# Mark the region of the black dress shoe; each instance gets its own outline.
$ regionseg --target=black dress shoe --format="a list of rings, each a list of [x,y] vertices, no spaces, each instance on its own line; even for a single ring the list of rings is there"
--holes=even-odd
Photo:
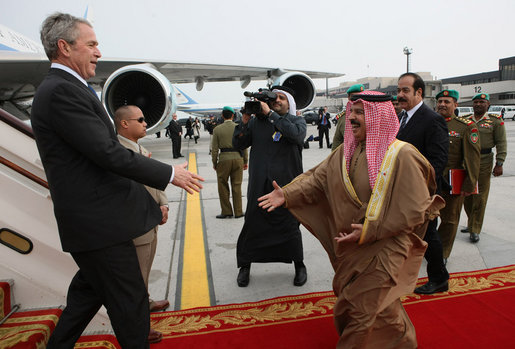
[[[177,157],[183,157],[185,156],[181,154]]]
[[[238,218],[244,217],[245,214],[240,214],[242,215],[236,215],[233,217]]]
[[[448,280],[445,281],[441,283],[436,283],[432,281],[430,281],[414,290],[414,293],[421,294],[431,294],[439,292],[444,292],[448,291]]]
[[[480,240],[479,235],[480,234],[470,232],[470,234],[469,238],[472,243],[475,243],[479,241]]]
[[[468,227],[464,228],[460,230],[462,233],[468,233],[469,232]]]
[[[303,264],[302,266],[296,267],[295,270],[295,275],[293,283],[296,286],[301,286],[305,284],[307,280],[307,271],[305,266]]]
[[[250,267],[241,267],[239,271],[239,273],[237,277],[237,283],[239,287],[247,287],[249,283]]]
[[[232,213],[231,215],[227,215],[221,214],[219,215],[217,215],[216,218],[221,219],[229,218],[233,217]]]

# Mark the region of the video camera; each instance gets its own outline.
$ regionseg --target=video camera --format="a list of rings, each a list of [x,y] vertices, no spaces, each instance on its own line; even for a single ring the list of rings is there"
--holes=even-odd
[[[242,113],[259,115],[263,113],[261,113],[261,105],[259,101],[264,101],[262,102],[268,103],[273,101],[277,98],[277,94],[273,92],[268,89],[259,89],[258,92],[253,92],[245,91],[243,95],[247,97],[251,97],[258,100],[256,101],[245,101],[244,107],[241,111]]]

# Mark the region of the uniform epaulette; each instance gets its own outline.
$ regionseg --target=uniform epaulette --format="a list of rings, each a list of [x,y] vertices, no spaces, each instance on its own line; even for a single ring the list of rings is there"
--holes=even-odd
[[[338,120],[343,116],[345,115],[346,110],[341,111],[340,113],[336,114],[335,119]]]
[[[465,118],[468,118],[474,114],[471,113],[469,114],[467,114],[459,117]]]
[[[498,119],[501,119],[502,117],[501,115],[493,113],[489,113],[491,114],[487,114],[491,117],[494,117]]]
[[[467,125],[467,126],[473,124],[474,122],[472,120],[468,119],[459,116],[455,118],[457,120]]]

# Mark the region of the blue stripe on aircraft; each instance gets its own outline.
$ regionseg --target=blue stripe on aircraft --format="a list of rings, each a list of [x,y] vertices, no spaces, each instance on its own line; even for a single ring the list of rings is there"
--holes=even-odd
[[[187,103],[181,103],[181,105],[198,104],[198,103],[191,98],[176,86],[173,86],[187,99]]]
[[[0,44],[0,51],[13,51],[17,52],[19,51],[11,47],[7,46],[3,44]]]
[[[212,111],[214,112],[218,110],[218,109],[221,110],[221,108],[191,108],[193,109],[188,109],[180,110],[187,113],[192,112]],[[183,105],[185,104],[181,104],[181,106]]]

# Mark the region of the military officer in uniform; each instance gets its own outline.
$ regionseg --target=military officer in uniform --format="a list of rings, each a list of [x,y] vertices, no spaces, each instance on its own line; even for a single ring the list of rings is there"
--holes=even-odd
[[[479,235],[481,231],[490,187],[490,179],[492,172],[495,177],[503,175],[503,166],[507,153],[506,130],[501,116],[494,114],[486,114],[490,105],[489,99],[489,95],[485,93],[481,93],[473,96],[473,104],[474,114],[469,117],[476,125],[479,131],[479,135],[481,146],[481,151],[480,171],[478,181],[479,194],[466,197],[464,201],[464,205],[468,220],[467,228],[461,231],[470,233],[470,241],[474,243],[479,241]],[[493,166],[494,155],[492,149],[496,147],[495,166]]]
[[[344,135],[345,131],[345,117],[347,109],[346,107],[343,111],[336,115],[336,119],[338,120],[333,138],[331,149],[333,152],[339,145],[343,144]],[[360,84],[355,84],[350,87],[347,91],[349,101],[353,94],[357,94],[362,92],[365,90],[364,85]]]
[[[443,256],[445,261],[449,258],[455,238],[459,223],[460,214],[464,199],[470,195],[475,191],[479,174],[480,164],[480,141],[477,127],[474,122],[467,118],[457,117],[454,112],[458,105],[459,93],[455,90],[444,90],[436,95],[437,103],[437,112],[446,119],[449,132],[449,146],[448,161],[444,171],[444,180],[449,180],[449,173],[451,169],[465,169],[465,174],[464,179],[461,185],[461,193],[452,195],[448,190],[442,190],[442,195],[446,202],[445,208],[440,211],[440,217],[441,221],[438,230],[442,243],[443,251]]]
[[[222,213],[215,218],[228,218],[233,216],[233,209],[229,199],[230,195],[228,181],[230,177],[235,219],[243,216],[241,187],[243,178],[243,170],[246,170],[248,166],[248,153],[247,149],[240,151],[233,148],[232,141],[234,130],[237,124],[233,120],[235,113],[233,107],[225,106],[222,111],[222,115],[224,119],[223,123],[214,128],[211,144],[211,151],[213,167],[217,174],[219,199]]]

